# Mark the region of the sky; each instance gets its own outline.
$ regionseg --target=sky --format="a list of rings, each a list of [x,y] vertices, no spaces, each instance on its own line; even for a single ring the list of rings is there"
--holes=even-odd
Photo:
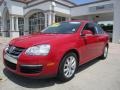
[[[76,3],[77,4],[82,4],[92,2],[97,0],[69,0]]]

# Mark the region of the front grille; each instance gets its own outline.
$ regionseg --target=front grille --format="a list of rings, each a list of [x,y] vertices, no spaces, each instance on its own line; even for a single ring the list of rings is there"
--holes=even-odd
[[[7,53],[10,55],[17,57],[21,54],[24,49],[25,48],[17,47],[10,45],[8,48]]]
[[[9,68],[15,70],[16,70],[16,64],[10,62],[6,60],[5,61],[5,65]]]

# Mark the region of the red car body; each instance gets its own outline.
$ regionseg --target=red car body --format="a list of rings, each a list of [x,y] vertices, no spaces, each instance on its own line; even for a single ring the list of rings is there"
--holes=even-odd
[[[24,36],[11,40],[9,44],[10,45],[21,48],[24,50],[22,51],[17,59],[17,64],[12,66],[10,62],[7,62],[6,64],[4,56],[6,54],[4,49],[3,54],[4,63],[7,69],[10,71],[23,76],[32,77],[48,77],[55,76],[57,75],[60,63],[64,55],[69,52],[72,51],[76,53],[79,59],[79,65],[83,64],[93,59],[102,55],[104,48],[108,43],[109,39],[108,34],[105,33],[105,32],[101,34],[89,35],[85,36],[81,35],[83,29],[88,22],[89,24],[89,21],[85,21],[79,20],[75,22],[81,22],[81,24],[80,26],[75,33],[71,34],[39,34]],[[51,46],[49,54],[46,56],[34,56],[26,55],[25,53],[28,48],[35,45],[39,45],[42,44],[50,44]],[[35,72],[34,73],[34,68],[30,70],[31,71],[33,71],[31,74],[29,71],[29,68],[25,69],[28,71],[23,70],[23,72],[22,73],[21,68],[24,68],[25,65],[31,66],[38,65],[38,66],[42,65],[40,70],[38,71],[40,72]],[[15,66],[16,68],[13,67]]]

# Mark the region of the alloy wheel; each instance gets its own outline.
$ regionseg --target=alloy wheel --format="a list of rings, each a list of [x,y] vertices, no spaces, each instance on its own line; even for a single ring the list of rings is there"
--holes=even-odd
[[[67,58],[66,59],[63,70],[64,72],[64,76],[68,78],[71,78],[69,77],[73,76],[74,72],[75,74],[76,68],[76,63],[77,65],[76,58],[74,56],[70,56]]]

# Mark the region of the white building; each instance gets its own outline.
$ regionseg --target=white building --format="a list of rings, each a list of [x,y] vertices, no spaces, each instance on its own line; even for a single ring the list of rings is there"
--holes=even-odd
[[[114,21],[113,38],[113,42],[118,43],[120,43],[120,27],[119,29],[120,23],[120,0],[98,0],[94,2],[89,3],[80,5],[76,5],[76,4],[67,0],[3,0],[1,1],[0,10],[0,35],[2,35],[4,37],[16,37],[22,35],[24,35],[35,32],[38,32],[49,25],[50,25],[55,22],[59,22],[67,20],[76,19],[82,19],[93,20],[97,22],[100,21]]]

